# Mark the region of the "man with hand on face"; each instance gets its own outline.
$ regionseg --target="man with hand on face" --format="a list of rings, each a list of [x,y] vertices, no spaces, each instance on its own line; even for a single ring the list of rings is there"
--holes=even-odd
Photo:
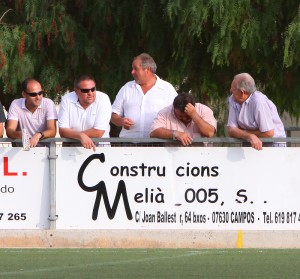
[[[213,111],[208,107],[200,103],[195,103],[193,96],[188,93],[181,93],[174,100],[173,105],[166,107],[159,112],[153,122],[151,129],[150,137],[179,140],[184,145],[190,145],[195,137],[212,137],[216,134],[217,122],[213,115]]]
[[[66,94],[62,98],[59,110],[59,118],[58,122],[60,137],[71,138],[80,140],[81,144],[84,148],[96,150],[96,146],[92,139],[93,138],[109,138],[109,134],[110,128],[109,124],[111,115],[111,104],[108,95],[102,92],[96,90],[96,83],[93,77],[88,75],[81,75],[74,81],[74,91]]]
[[[150,128],[153,121],[159,110],[171,104],[177,95],[177,92],[171,84],[161,79],[155,74],[157,67],[153,58],[149,54],[143,53],[134,58],[132,64],[132,69],[131,73],[134,79],[123,86],[118,93],[112,106],[112,113],[111,120],[113,124],[122,128],[119,136],[122,138],[149,138]]]
[[[12,102],[9,108],[6,127],[6,133],[9,138],[18,139],[22,139],[22,132],[25,128],[29,136],[29,147],[44,146],[39,141],[45,138],[55,137],[56,133],[56,126],[57,114],[55,105],[53,101],[44,97],[44,91],[43,91],[40,83],[35,79],[31,78],[26,78],[22,84],[22,94],[23,98],[17,99]]]

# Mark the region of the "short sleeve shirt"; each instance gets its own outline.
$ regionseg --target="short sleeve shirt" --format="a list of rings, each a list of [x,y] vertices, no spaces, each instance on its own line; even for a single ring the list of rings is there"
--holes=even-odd
[[[156,76],[157,80],[154,86],[145,94],[143,92],[141,86],[134,81],[129,82],[120,89],[112,106],[112,112],[126,118],[130,118],[135,124],[128,130],[122,128],[119,136],[125,138],[149,138],[151,125],[158,112],[165,107],[173,103],[174,98],[177,96],[177,92],[172,85]]]
[[[272,101],[268,99],[266,95],[258,91],[256,91],[250,95],[250,96],[242,105],[234,101],[233,96],[229,96],[229,114],[227,126],[232,127],[237,127],[242,129],[251,130],[258,130],[264,132],[274,129],[274,138],[286,137],[284,126],[280,118],[275,105]]]
[[[59,109],[59,115],[58,124],[59,128],[68,128],[73,129],[76,131],[84,131],[92,128],[105,131],[103,137],[104,138],[109,138],[110,126],[109,124],[111,116],[111,104],[108,95],[100,91],[96,91],[96,96],[95,101],[91,104],[85,109],[79,103],[77,94],[73,91],[64,95],[62,98]]]
[[[187,126],[181,121],[177,119],[174,113],[173,104],[161,110],[158,114],[156,118],[155,118],[151,127],[151,132],[159,128],[163,128],[171,130],[174,130],[187,133],[190,137],[195,138],[202,136],[196,124],[192,120]],[[196,103],[195,108],[198,114],[201,118],[211,125],[217,130],[217,122],[213,114],[213,111],[207,106],[200,103]]]
[[[15,99],[11,104],[9,110],[7,120],[16,120],[18,123],[18,130],[28,129],[29,136],[33,136],[34,134],[38,132],[47,130],[47,120],[57,120],[57,113],[56,108],[54,102],[50,99],[43,97],[41,103],[37,109],[33,113],[28,110],[25,105],[25,98]]]

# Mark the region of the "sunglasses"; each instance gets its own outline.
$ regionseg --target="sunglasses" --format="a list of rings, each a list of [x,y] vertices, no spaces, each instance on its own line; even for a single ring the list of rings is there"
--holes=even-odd
[[[79,88],[79,90],[83,93],[89,93],[90,91],[93,92],[96,90],[96,87],[93,87],[89,89],[83,89]]]
[[[32,93],[24,92],[31,97],[36,97],[38,94],[39,96],[44,94],[44,91],[41,91],[37,92],[30,92]]]

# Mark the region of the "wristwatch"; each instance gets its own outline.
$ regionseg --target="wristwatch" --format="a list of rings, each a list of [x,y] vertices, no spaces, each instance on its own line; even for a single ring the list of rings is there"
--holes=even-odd
[[[44,132],[39,132],[41,135],[40,140],[44,138]]]

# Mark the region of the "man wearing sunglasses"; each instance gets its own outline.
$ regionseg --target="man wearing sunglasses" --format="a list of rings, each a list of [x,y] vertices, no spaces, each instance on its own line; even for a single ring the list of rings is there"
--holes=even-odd
[[[109,124],[111,115],[111,104],[108,95],[102,92],[96,90],[96,83],[93,77],[88,75],[82,75],[77,78],[74,83],[74,91],[66,94],[62,98],[59,110],[59,118],[58,122],[60,137],[71,138],[80,140],[81,144],[84,148],[96,150],[96,146],[92,139],[93,138],[109,138],[109,134],[110,128]]]
[[[56,131],[57,111],[54,102],[50,99],[44,97],[44,93],[42,90],[41,84],[35,79],[31,78],[26,78],[22,84],[22,94],[23,98],[17,99],[12,102],[9,108],[8,116],[7,118],[6,133],[9,138],[18,139],[22,139],[22,131],[27,130],[29,137],[29,143],[30,147],[43,146],[47,145],[40,143],[40,140],[56,136]]]
[[[161,110],[157,115],[152,124],[150,136],[158,138],[178,140],[185,146],[192,144],[193,139],[199,137],[212,137],[216,134],[217,122],[213,115],[213,111],[206,105],[199,103],[195,103],[194,98],[190,93],[182,93],[175,98],[173,104]]]

